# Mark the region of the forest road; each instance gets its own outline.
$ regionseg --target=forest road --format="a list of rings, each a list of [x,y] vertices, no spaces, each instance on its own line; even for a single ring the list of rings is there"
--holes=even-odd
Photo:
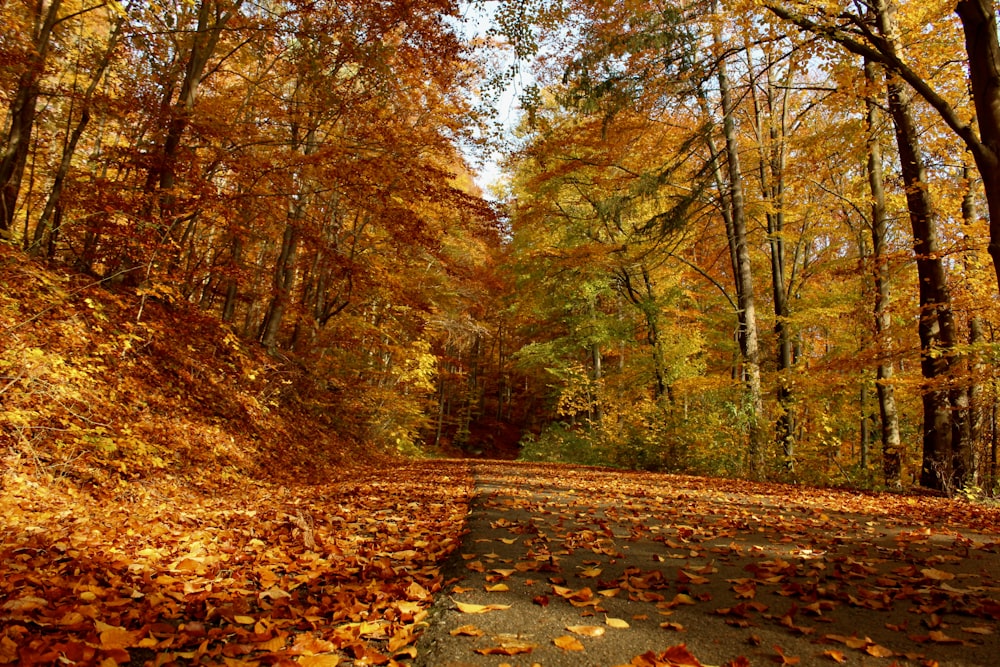
[[[1000,541],[990,521],[964,521],[946,500],[871,495],[689,477],[543,465],[484,462],[472,465],[477,485],[464,541],[445,569],[446,585],[428,616],[429,626],[417,644],[419,667],[503,666],[730,665],[995,666],[1000,664],[1000,587]]]

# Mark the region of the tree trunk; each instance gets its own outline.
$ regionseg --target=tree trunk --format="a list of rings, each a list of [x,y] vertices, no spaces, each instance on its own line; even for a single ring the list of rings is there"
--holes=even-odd
[[[979,129],[979,142],[967,140],[984,184],[989,216],[990,241],[987,249],[993,261],[995,275],[1000,289],[1000,46],[997,34],[996,13],[993,0],[959,0],[955,9],[962,22],[968,59],[969,81],[976,112],[976,119]]]
[[[198,10],[197,26],[194,30],[177,101],[172,105],[167,99],[164,104],[167,108],[166,131],[157,159],[151,166],[147,177],[146,188],[148,192],[159,191],[160,217],[171,231],[176,198],[175,188],[178,156],[182,143],[183,134],[190,123],[197,99],[198,91],[208,63],[214,54],[225,27],[241,6],[243,0],[236,0],[231,8],[224,10],[221,6],[223,0],[201,0]]]
[[[877,128],[879,124],[878,105],[869,97],[866,101],[867,108],[868,152],[867,170],[872,199],[871,233],[873,246],[874,310],[874,327],[875,341],[878,351],[878,364],[876,372],[876,389],[880,413],[883,475],[886,486],[897,488],[901,487],[901,466],[902,456],[898,417],[893,386],[892,341],[889,331],[891,326],[891,315],[889,308],[891,297],[890,275],[886,247],[888,224],[886,209],[881,147],[878,139]],[[870,62],[865,62],[865,75],[870,84],[876,81],[876,67]]]
[[[763,411],[759,355],[759,347],[751,261],[749,252],[743,184],[734,116],[735,107],[732,98],[725,59],[720,59],[717,65],[728,169],[729,201],[732,224],[730,244],[737,297],[739,336],[744,364],[744,379],[747,391],[747,413],[749,435],[748,452],[748,467],[751,475],[760,478],[763,474],[763,442],[760,424]],[[717,47],[723,48],[721,33],[716,27],[713,37]]]
[[[277,339],[283,317],[291,300],[291,293],[294,286],[296,255],[299,235],[297,227],[298,218],[301,213],[299,210],[299,215],[292,215],[285,228],[280,252],[274,268],[273,277],[273,283],[274,293],[262,324],[259,335],[259,342],[272,354],[277,348]]]
[[[91,118],[91,106],[94,95],[110,64],[125,21],[125,16],[119,16],[116,20],[101,60],[95,69],[89,85],[84,93],[79,119],[65,142],[61,159],[53,178],[53,184],[42,213],[35,227],[32,244],[32,251],[36,254],[48,247],[51,254],[52,242],[46,239],[51,235],[60,206],[63,189],[79,141]]]
[[[919,284],[920,315],[918,329],[921,346],[921,370],[926,383],[923,393],[923,435],[921,485],[938,490],[953,491],[966,472],[954,449],[952,409],[962,408],[947,385],[956,337],[947,279],[940,252],[934,221],[934,214],[919,142],[919,134],[913,115],[907,89],[897,74],[889,72],[887,78],[888,108],[894,124],[913,238]],[[890,8],[886,2],[880,0],[876,3],[879,32],[894,44],[896,30]]]
[[[771,264],[771,284],[775,318],[774,327],[778,378],[776,393],[778,412],[775,428],[776,440],[783,454],[785,467],[790,473],[795,467],[795,421],[792,386],[792,338],[789,323],[790,314],[784,233],[784,176],[786,160],[785,139],[787,132],[787,100],[795,70],[794,63],[790,61],[781,87],[783,91],[779,104],[775,94],[776,88],[770,77],[775,63],[769,63],[765,73],[767,78],[766,103],[766,115],[756,95],[752,95],[757,123],[758,151],[758,174],[764,199]]]

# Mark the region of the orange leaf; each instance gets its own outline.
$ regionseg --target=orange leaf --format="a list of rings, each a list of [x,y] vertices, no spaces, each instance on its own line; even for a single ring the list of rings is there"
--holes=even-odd
[[[566,651],[583,651],[584,647],[580,641],[573,637],[568,635],[564,635],[554,639],[553,642],[556,646]]]
[[[136,633],[131,632],[122,627],[111,626],[100,621],[96,621],[95,626],[100,633],[101,648],[106,650],[109,649],[124,649],[135,645],[137,641]]]
[[[895,655],[895,652],[889,649],[876,644],[871,644],[865,648],[865,652],[875,657],[891,657]]]
[[[843,652],[839,651],[832,650],[824,651],[823,655],[830,658],[838,663],[842,663],[846,662],[846,658]]]
[[[449,632],[453,636],[463,636],[478,637],[484,635],[484,631],[473,625],[463,625]]]
[[[703,667],[702,663],[689,652],[685,644],[668,647],[659,657],[673,667]]]
[[[800,662],[800,658],[795,656],[789,656],[785,654],[783,649],[779,646],[775,644],[774,648],[776,652],[777,652],[781,659],[780,664],[785,665],[795,665]]]

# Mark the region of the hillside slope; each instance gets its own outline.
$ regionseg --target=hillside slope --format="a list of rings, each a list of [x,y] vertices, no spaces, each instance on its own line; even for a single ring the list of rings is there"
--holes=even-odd
[[[132,292],[109,290],[88,276],[47,269],[7,246],[0,246],[0,417],[3,462],[7,474],[33,474],[73,481],[98,492],[134,491],[135,482],[182,478],[190,483],[216,485],[250,480],[317,479],[343,472],[344,462],[372,463],[379,457],[336,429],[337,398],[316,388],[316,383],[290,360],[270,358],[254,345],[240,340],[218,321],[181,304],[177,306]]]

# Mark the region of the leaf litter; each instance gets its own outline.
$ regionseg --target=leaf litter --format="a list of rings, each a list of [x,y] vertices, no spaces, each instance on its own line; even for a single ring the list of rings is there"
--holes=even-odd
[[[481,636],[456,637],[453,644],[418,643],[418,665],[436,665],[454,655],[463,665],[494,664],[472,657],[476,650],[498,645],[495,637],[517,628],[524,646],[534,644],[526,665],[686,665],[831,664],[940,666],[993,665],[1000,646],[993,629],[1000,618],[1000,510],[955,500],[897,494],[867,494],[775,484],[557,466],[482,462],[473,465],[478,484],[468,539],[455,561],[455,598],[470,604],[509,604],[511,608],[486,615]],[[508,591],[489,592],[490,585],[500,571]],[[443,627],[456,621],[445,615],[438,621]]]
[[[0,537],[0,664],[5,665],[244,665],[301,664],[319,667],[341,664],[395,665],[412,658],[429,607],[444,584],[439,567],[459,545],[471,483],[464,463],[397,464],[388,472],[374,466],[326,483],[289,486],[248,484],[213,494],[166,486],[121,503],[94,498],[71,486],[41,485],[28,478],[5,477],[2,492],[4,527]]]

